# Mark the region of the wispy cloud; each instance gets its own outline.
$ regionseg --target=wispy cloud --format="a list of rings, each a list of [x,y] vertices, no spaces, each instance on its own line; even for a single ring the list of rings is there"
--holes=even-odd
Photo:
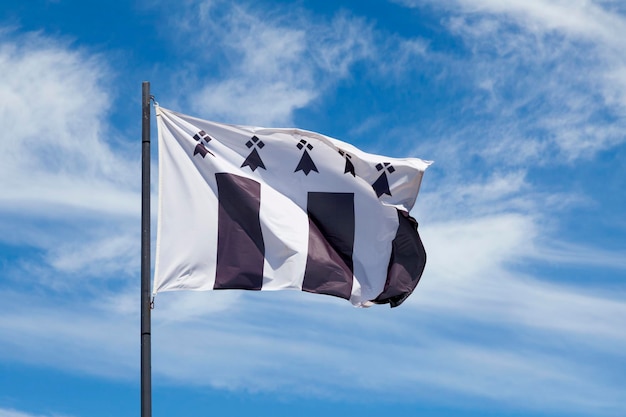
[[[421,292],[411,301],[425,310],[436,309],[454,316],[461,312],[464,317],[484,323],[511,326],[522,331],[550,330],[556,332],[553,336],[581,338],[580,343],[591,342],[595,336],[607,342],[606,346],[626,345],[626,336],[619,325],[620,321],[626,319],[626,307],[620,294],[594,286],[592,282],[585,282],[585,286],[544,281],[542,275],[534,276],[523,271],[532,259],[554,260],[553,255],[544,248],[536,246],[538,230],[532,219],[519,215],[502,215],[498,217],[491,216],[480,219],[470,219],[460,222],[429,225],[424,231],[425,239],[430,242],[431,254],[429,268],[429,280],[424,281]],[[617,253],[600,260],[593,257],[582,257],[576,260],[577,264],[597,265],[602,262],[602,267],[616,267],[623,270],[626,266]],[[561,266],[567,261],[572,262],[576,252],[572,252],[559,258]],[[614,263],[607,265],[606,258],[612,259]]]
[[[137,308],[130,314],[118,305],[107,301],[107,293],[102,291],[97,300],[86,295],[72,296],[66,292],[64,297],[50,297],[37,291],[22,293],[10,290],[1,290],[0,297],[3,301],[2,308],[0,347],[3,359],[41,366],[51,366],[69,371],[104,376],[110,378],[130,379],[137,368],[134,351],[138,329],[138,320],[130,320],[135,316],[139,317]],[[118,294],[116,298],[123,298],[123,292]]]
[[[61,41],[50,39],[40,34],[14,35],[9,31],[0,38],[0,69],[4,75],[0,88],[3,99],[0,105],[0,122],[4,126],[2,134],[3,153],[0,157],[0,174],[5,179],[0,200],[5,209],[24,210],[49,216],[52,212],[75,208],[91,212],[103,212],[115,214],[132,214],[133,181],[131,176],[133,163],[112,150],[104,139],[116,134],[106,122],[109,98],[104,85],[107,73],[105,60],[96,55],[70,49]]]
[[[488,144],[505,143],[495,149],[508,150],[517,143],[524,143],[525,160],[543,161],[587,159],[597,152],[623,143],[624,115],[626,111],[626,92],[621,76],[626,70],[626,43],[618,34],[626,29],[626,15],[615,8],[613,3],[600,2],[522,1],[500,2],[488,0],[459,0],[437,3],[429,3],[431,7],[449,12],[445,20],[450,31],[464,41],[470,54],[458,63],[473,82],[477,93],[473,102],[467,103],[471,116],[481,123],[489,123],[490,130],[478,129],[468,119],[468,127],[487,136],[479,142]],[[424,7],[426,3],[405,0],[397,2],[410,7]],[[513,160],[519,160],[520,152],[497,153],[498,158],[513,156]],[[495,155],[493,146],[483,146],[489,152],[484,156]]]
[[[4,126],[0,137],[3,151],[0,157],[0,175],[3,179],[3,191],[0,196],[2,218],[0,242],[37,251],[23,260],[18,257],[14,263],[3,267],[6,282],[14,284],[30,282],[52,288],[71,288],[77,281],[67,279],[73,273],[84,277],[113,275],[133,270],[135,262],[128,257],[137,247],[132,243],[127,222],[138,218],[138,183],[134,173],[138,168],[138,158],[128,157],[122,148],[113,148],[119,134],[109,123],[109,69],[105,57],[72,47],[67,42],[38,33],[19,34],[7,29],[0,38],[0,70],[4,74],[0,89],[0,123]],[[65,275],[59,280],[59,272]]]
[[[350,76],[349,70],[354,63],[372,56],[371,46],[372,28],[364,21],[344,13],[336,16],[332,21],[316,23],[306,18],[306,11],[299,9],[274,11],[257,9],[252,6],[221,1],[199,1],[182,10],[184,20],[177,16],[175,25],[183,31],[178,36],[195,48],[204,48],[207,43],[211,45],[211,54],[196,54],[195,58],[186,62],[187,73],[194,83],[183,83],[193,110],[201,114],[213,114],[214,118],[242,124],[275,125],[291,125],[294,112],[310,104],[339,80]],[[207,66],[222,73],[218,79],[208,76]],[[194,20],[196,24],[182,23]]]
[[[70,417],[66,415],[61,415],[56,413],[50,414],[35,414],[19,411],[14,409],[4,408],[0,408],[0,416],[5,417]]]

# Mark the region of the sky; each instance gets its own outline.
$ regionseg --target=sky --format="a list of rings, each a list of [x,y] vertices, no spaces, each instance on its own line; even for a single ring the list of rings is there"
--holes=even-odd
[[[353,308],[346,300],[297,292],[180,292],[159,294],[152,315],[153,416],[455,416],[626,416],[626,36],[626,3],[619,0],[299,0],[198,0],[130,1],[26,0],[0,2],[0,417],[90,417],[139,415],[139,307],[141,147],[141,82],[148,81],[160,106],[209,120],[269,127],[298,127],[332,136],[372,153],[431,160],[413,212],[428,254],[426,269],[414,294],[400,307]],[[156,127],[153,117],[152,200],[157,201]],[[153,241],[157,212],[153,204]]]

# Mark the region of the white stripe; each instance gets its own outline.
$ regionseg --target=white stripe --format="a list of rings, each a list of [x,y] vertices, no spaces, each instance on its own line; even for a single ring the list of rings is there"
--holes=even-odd
[[[167,114],[161,114],[158,118],[159,128],[159,214],[155,271],[154,292],[183,289],[208,290],[213,289],[215,273],[217,246],[217,223],[218,201],[215,192],[216,186],[214,177],[202,177],[195,164],[199,158],[188,158],[195,145],[195,141],[191,140],[177,128]]]
[[[308,217],[303,210],[286,197],[265,184],[261,188],[261,203],[260,214],[261,226],[265,247],[265,256],[263,290],[296,289],[300,290],[302,286],[307,257],[308,235]]]

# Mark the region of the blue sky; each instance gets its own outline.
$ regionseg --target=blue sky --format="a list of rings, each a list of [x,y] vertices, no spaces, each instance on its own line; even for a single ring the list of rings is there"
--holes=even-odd
[[[32,0],[0,4],[0,179],[0,417],[63,417],[136,416],[139,412],[139,298],[141,82],[148,79],[161,106],[219,122],[309,129],[349,142],[369,152],[435,160],[426,173],[413,215],[417,218],[429,258],[423,277],[414,294],[399,308],[355,309],[343,300],[295,292],[259,293],[238,292],[170,293],[159,295],[153,315],[153,391],[155,416],[245,416],[394,415],[403,416],[626,416],[626,36],[626,5],[618,0],[535,0],[225,1],[221,0],[129,1]],[[157,179],[156,143],[153,139],[153,185]]]

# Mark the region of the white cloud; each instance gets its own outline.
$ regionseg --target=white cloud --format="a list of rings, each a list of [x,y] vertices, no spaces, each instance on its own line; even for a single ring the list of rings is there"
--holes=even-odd
[[[540,249],[537,250],[536,257],[546,261],[566,265],[587,265],[607,268],[626,269],[626,253],[618,251],[609,251],[576,244],[569,242],[549,241],[540,245]]]
[[[82,276],[112,276],[123,272],[125,276],[131,271],[136,273],[137,267],[136,256],[139,252],[140,239],[138,233],[128,233],[129,225],[120,224],[121,231],[112,237],[109,233],[104,233],[104,236],[99,236],[93,241],[79,243],[72,241],[63,240],[55,247],[49,250],[47,263],[67,278],[69,274],[74,274],[78,273]]]
[[[373,53],[371,44],[372,30],[364,21],[339,13],[331,22],[315,23],[305,18],[302,10],[277,13],[256,10],[251,6],[234,5],[226,2],[207,2],[201,1],[196,3],[196,8],[184,9],[185,16],[193,15],[198,24],[188,25],[189,19],[176,18],[176,25],[184,29],[184,35],[180,37],[198,49],[210,45],[214,53],[188,62],[188,70],[193,76],[193,86],[188,84],[190,100],[194,111],[200,114],[211,114],[214,118],[234,123],[260,125],[290,125],[295,111],[312,103],[322,93],[339,80],[349,77],[351,66],[356,62],[370,58]],[[213,70],[211,75],[203,68],[208,65]],[[215,71],[224,73],[215,79]]]
[[[70,417],[54,413],[45,415],[41,414],[35,414],[19,411],[14,409],[4,408],[0,407],[0,417]]]
[[[626,69],[626,40],[618,35],[626,30],[626,15],[609,2],[577,1],[573,2],[540,0],[526,1],[454,0],[444,2],[429,2],[430,7],[452,13],[444,19],[450,31],[465,42],[470,56],[448,64],[452,69],[456,63],[473,83],[477,93],[473,101],[466,104],[471,116],[466,120],[469,130],[480,133],[480,142],[490,144],[481,147],[493,155],[493,147],[504,142],[500,156],[523,156],[518,152],[506,151],[512,144],[525,142],[525,161],[563,161],[568,163],[580,159],[589,159],[599,151],[609,149],[624,142],[624,127],[623,116],[626,112],[626,90],[622,75]],[[424,7],[424,3],[408,0],[397,2],[410,7]]]
[[[84,294],[78,298],[66,293],[64,298],[53,297],[49,298],[37,291],[24,294],[13,291],[0,291],[0,297],[3,301],[2,308],[0,346],[3,361],[13,361],[35,365],[53,366],[70,372],[79,372],[111,378],[131,379],[137,366],[138,355],[133,347],[138,339],[139,326],[138,305],[130,315],[122,310],[113,311],[105,293],[101,291],[99,299],[90,299]]]
[[[19,258],[14,263],[3,268],[8,282],[36,282],[57,289],[75,287],[76,281],[67,277],[71,274],[85,276],[125,275],[135,267],[135,262],[129,259],[136,247],[129,239],[127,221],[139,216],[138,171],[138,158],[132,158],[112,145],[120,140],[108,122],[110,94],[108,93],[111,73],[105,58],[73,47],[61,40],[38,33],[22,34],[6,29],[0,37],[0,71],[4,75],[0,84],[0,123],[3,127],[0,139],[3,151],[0,155],[0,177],[4,178],[0,195],[1,242],[42,251],[40,256],[28,256],[27,262]]]
[[[437,6],[451,9],[455,8],[467,14],[483,14],[504,15],[520,23],[524,28],[534,31],[559,31],[589,39],[596,39],[607,43],[624,45],[624,40],[615,35],[624,30],[624,19],[620,16],[625,10],[619,10],[612,1],[576,0],[572,1],[562,0],[512,0],[505,2],[494,0],[449,0],[441,2],[437,2]],[[424,3],[414,0],[398,0],[394,2],[410,7],[419,7]]]
[[[626,27],[624,20],[619,14],[607,9],[599,2],[580,0],[575,1],[555,0],[517,0],[502,2],[495,0],[459,0],[448,3],[456,3],[470,13],[488,13],[505,15],[519,22],[527,29],[539,31],[559,31],[587,39],[593,39],[609,44],[615,44],[623,48],[625,41],[615,34],[623,32]]]
[[[121,158],[105,141],[114,134],[105,122],[107,115],[109,97],[105,89],[107,68],[104,59],[79,51],[69,49],[64,44],[38,34],[14,35],[10,32],[0,37],[0,67],[3,77],[0,87],[0,95],[4,98],[0,104],[0,122],[4,128],[0,137],[3,149],[0,159],[0,174],[4,179],[0,200],[5,209],[25,210],[42,215],[72,209],[128,215],[137,214],[130,203],[134,197],[132,174],[134,162]]]

